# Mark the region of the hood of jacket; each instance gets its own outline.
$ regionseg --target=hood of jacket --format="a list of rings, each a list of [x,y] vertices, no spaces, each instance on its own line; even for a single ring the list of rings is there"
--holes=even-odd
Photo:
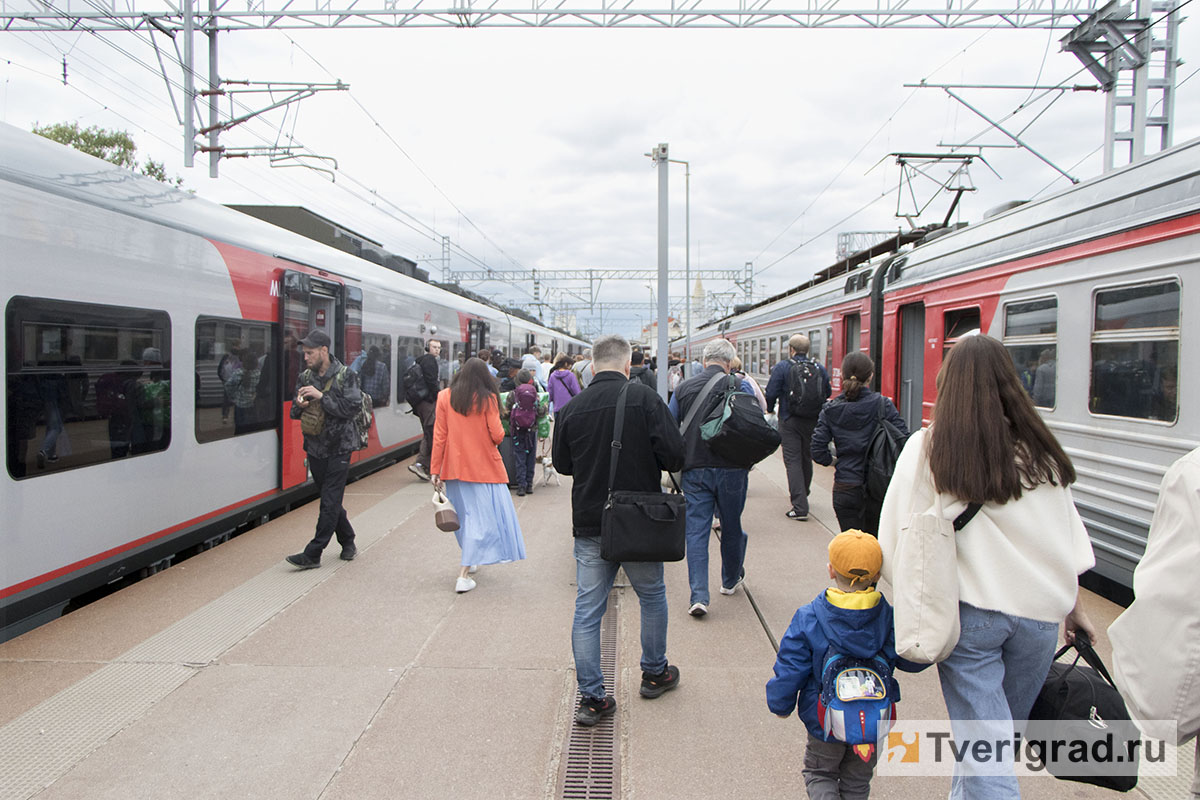
[[[858,657],[869,658],[883,649],[892,628],[892,608],[881,599],[874,607],[863,609],[847,609],[831,604],[823,590],[816,599],[813,605],[817,620],[827,641],[835,644],[840,651]]]
[[[878,393],[864,386],[857,400],[851,401],[842,393],[828,402],[824,411],[831,424],[845,431],[854,431],[867,430],[873,433],[878,417]]]

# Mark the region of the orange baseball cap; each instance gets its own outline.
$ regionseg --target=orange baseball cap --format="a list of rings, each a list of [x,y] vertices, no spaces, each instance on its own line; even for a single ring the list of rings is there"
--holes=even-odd
[[[833,538],[828,547],[830,564],[837,573],[850,580],[852,586],[862,581],[867,585],[875,583],[882,566],[882,551],[876,538],[860,530],[850,529],[839,534]]]

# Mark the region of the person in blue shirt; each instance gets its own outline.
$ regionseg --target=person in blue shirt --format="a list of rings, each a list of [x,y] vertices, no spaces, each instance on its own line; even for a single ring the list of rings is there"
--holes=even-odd
[[[690,613],[694,618],[707,615],[710,598],[708,584],[708,548],[714,509],[719,514],[723,531],[720,543],[722,566],[721,595],[733,595],[745,577],[744,561],[747,538],[741,526],[741,515],[745,505],[749,470],[732,464],[711,451],[700,435],[700,426],[724,399],[732,361],[736,354],[732,344],[723,338],[707,343],[703,352],[704,370],[680,383],[672,395],[669,408],[677,420],[686,422],[693,405],[700,404],[689,425],[682,431],[685,448],[682,488],[687,497],[686,526],[687,559],[690,588]],[[741,391],[753,395],[753,390],[746,378],[738,384]]]
[[[827,373],[820,363],[808,358],[811,344],[808,336],[796,334],[789,338],[790,358],[779,361],[772,369],[765,393],[768,411],[773,412],[779,401],[779,430],[788,482],[791,505],[785,516],[796,521],[807,521],[809,513],[809,501],[813,472],[811,449],[811,441],[823,403],[830,397],[831,389]],[[815,395],[796,408],[792,399],[797,395],[793,370],[798,364],[809,364],[810,374],[815,373],[814,385]]]

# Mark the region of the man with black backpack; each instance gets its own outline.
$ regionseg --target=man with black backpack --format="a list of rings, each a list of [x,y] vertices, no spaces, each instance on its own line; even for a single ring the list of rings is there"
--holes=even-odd
[[[790,357],[777,363],[772,370],[765,393],[768,411],[773,411],[779,401],[779,430],[782,441],[783,458],[787,473],[791,506],[786,515],[790,519],[807,522],[809,511],[808,496],[810,492],[813,472],[811,453],[811,441],[822,407],[831,394],[830,382],[822,364],[809,358],[810,339],[802,334],[795,334],[789,338]]]
[[[423,439],[416,461],[408,467],[409,471],[425,482],[430,478],[428,470],[432,449],[437,395],[440,387],[439,360],[441,349],[441,342],[431,338],[426,348],[426,353],[421,356],[409,367],[404,376],[405,399],[410,405],[414,413],[420,418],[423,432]]]

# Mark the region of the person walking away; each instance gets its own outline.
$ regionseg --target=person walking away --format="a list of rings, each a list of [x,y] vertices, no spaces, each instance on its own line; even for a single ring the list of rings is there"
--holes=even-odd
[[[521,496],[532,493],[537,451],[537,429],[539,417],[538,402],[538,393],[534,377],[528,370],[523,369],[518,372],[516,380],[518,385],[508,396],[506,405],[509,410],[509,424],[511,432],[516,466],[517,494]]]
[[[408,466],[408,470],[425,482],[430,479],[429,469],[436,409],[436,401],[440,386],[440,365],[441,341],[432,338],[427,344],[426,353],[420,356],[414,364],[420,368],[420,387],[415,395],[406,398],[421,421],[423,437],[418,456],[414,463]]]
[[[682,488],[687,498],[686,526],[687,560],[690,587],[689,614],[695,617],[706,616],[710,600],[708,581],[708,547],[714,511],[719,514],[723,533],[720,540],[722,568],[720,593],[731,596],[744,579],[744,561],[747,538],[741,526],[741,515],[745,505],[749,469],[739,467],[714,454],[700,436],[701,425],[724,400],[730,388],[728,374],[736,350],[727,340],[717,339],[707,344],[703,351],[704,370],[679,384],[668,406],[677,421],[685,421],[695,404],[699,404],[696,414],[684,433],[685,455],[682,476]],[[753,394],[752,388],[745,379],[737,383],[739,391]]]
[[[348,475],[351,454],[359,445],[354,419],[361,408],[362,398],[357,375],[329,353],[330,337],[316,329],[300,340],[306,369],[300,373],[289,415],[301,421],[305,451],[312,476],[320,495],[320,508],[314,536],[302,552],[287,556],[285,561],[301,569],[319,568],[323,552],[335,534],[341,549],[340,558],[348,562],[356,557],[355,533],[342,504]]]
[[[500,421],[496,382],[481,359],[470,358],[455,376],[449,388],[437,395],[431,479],[435,487],[442,488],[458,513],[460,528],[455,534],[462,552],[460,569],[455,585],[455,592],[464,593],[476,588],[476,581],[469,576],[474,566],[524,560],[525,547],[515,509],[507,489],[507,475],[497,447],[505,437]]]
[[[982,507],[956,535],[960,636],[955,649],[938,666],[939,678],[955,740],[1012,741],[1014,736],[1013,720],[1026,720],[1046,677],[1056,648],[1058,624],[1063,623],[1066,642],[1073,642],[1077,629],[1096,641],[1095,630],[1080,607],[1077,576],[1095,565],[1091,543],[1068,488],[1077,476],[1072,463],[1037,411],[1021,384],[1008,350],[998,341],[982,334],[962,338],[948,353],[937,376],[938,392],[930,427],[912,435],[900,455],[882,507],[879,536],[883,557],[882,577],[893,587],[907,578],[892,572],[897,544],[909,533],[912,514],[937,509],[952,521],[972,502]],[[950,796],[954,800],[1021,796],[1009,753],[998,752],[986,775],[973,774],[970,765],[955,763]],[[997,765],[1007,768],[1008,775],[993,774]]]
[[[631,348],[626,338],[614,334],[599,337],[594,344],[596,374],[591,386],[559,411],[552,451],[553,461],[559,473],[575,476],[572,489],[572,528],[577,576],[577,596],[572,632],[572,646],[581,701],[575,717],[579,725],[592,726],[616,711],[616,700],[605,691],[601,666],[600,625],[617,571],[622,567],[638,598],[641,609],[641,697],[653,699],[679,686],[679,671],[666,658],[667,606],[662,562],[611,563],[600,556],[600,522],[607,497],[617,396],[629,380]],[[618,466],[613,490],[658,491],[661,470],[677,470],[683,466],[684,444],[666,406],[650,388],[634,383],[628,385]]]
[[[809,337],[797,333],[789,338],[789,357],[777,363],[771,372],[765,394],[769,413],[774,410],[778,401],[779,407],[778,416],[784,462],[787,474],[791,506],[785,516],[796,521],[807,521],[813,471],[811,449],[811,441],[822,407],[831,394],[831,386],[823,365],[807,357],[811,347]]]
[[[1200,800],[1200,683],[1194,679],[1200,660],[1200,637],[1180,633],[1195,631],[1200,624],[1200,609],[1195,601],[1195,585],[1179,577],[1200,573],[1200,447],[1177,460],[1167,471],[1161,485],[1157,506],[1151,523],[1145,551],[1133,574],[1134,601],[1109,627],[1113,661],[1112,675],[1133,719],[1147,736],[1181,746],[1195,737],[1197,753],[1189,798]]]
[[[487,366],[489,373],[494,377],[498,377],[498,370],[492,363],[492,350],[485,348],[479,351],[477,355]]]
[[[807,729],[807,742],[802,773],[808,796],[814,800],[866,800],[878,754],[874,743],[848,742],[831,727],[827,731],[819,705],[827,678],[846,668],[867,679],[862,698],[837,698],[848,701],[841,709],[825,708],[824,715],[844,714],[848,718],[861,709],[868,720],[874,720],[867,733],[874,733],[888,722],[901,693],[892,672],[897,668],[916,673],[926,667],[896,657],[892,608],[876,587],[882,563],[882,552],[875,538],[859,530],[847,530],[833,538],[828,547],[828,574],[833,584],[808,604],[798,609],[780,643],[773,676],[766,684],[767,705],[772,712],[787,720],[794,710]]]
[[[654,371],[644,364],[644,353],[639,350],[633,350],[631,358],[631,363],[630,380],[639,381],[653,390],[657,391],[657,377]]]
[[[842,392],[822,409],[812,439],[812,460],[826,467],[834,463],[830,443],[836,447],[837,457],[831,501],[841,529],[856,528],[876,536],[879,529],[880,500],[869,497],[865,490],[868,448],[881,415],[906,437],[910,432],[890,399],[872,390],[869,385],[873,376],[874,363],[865,353],[855,352],[847,355],[842,364]]]
[[[589,385],[594,376],[595,369],[592,361],[592,357],[593,350],[589,348],[584,350],[581,358],[576,361],[572,368],[575,374],[581,388],[586,389]]]
[[[528,349],[527,353],[523,354],[521,360],[521,368],[530,372],[536,380],[539,374],[539,370],[541,359],[541,348],[535,345]]]
[[[574,373],[571,368],[573,363],[570,356],[564,354],[559,356],[550,375],[548,382],[548,391],[550,396],[551,412],[555,417],[564,409],[573,397],[579,394],[582,390]]]

